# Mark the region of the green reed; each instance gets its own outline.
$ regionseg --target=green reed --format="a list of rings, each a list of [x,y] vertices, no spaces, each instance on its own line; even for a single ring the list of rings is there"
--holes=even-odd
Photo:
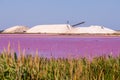
[[[35,56],[30,55],[26,55],[26,57],[23,53],[19,55],[18,55],[12,51],[2,51],[0,55],[0,80],[120,80],[120,56],[118,57],[107,56],[107,57],[104,56],[96,57],[91,60],[89,60],[85,58],[56,58],[58,59],[53,58],[49,58],[39,57],[37,53]]]

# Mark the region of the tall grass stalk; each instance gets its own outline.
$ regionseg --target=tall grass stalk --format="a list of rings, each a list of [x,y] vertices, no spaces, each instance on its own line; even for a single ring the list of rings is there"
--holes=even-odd
[[[10,46],[9,44],[7,51],[5,48],[4,50],[0,55],[0,79],[3,80],[7,79],[10,80],[120,80],[120,56],[116,57],[108,56],[107,57],[103,56],[93,58],[93,60],[92,61],[88,59],[84,58],[76,58],[78,59],[72,58],[56,58],[58,59],[51,57],[53,58],[47,58],[38,56],[38,52],[36,52],[34,56],[30,55],[25,55],[25,50],[22,52],[20,52],[20,55],[10,50]]]

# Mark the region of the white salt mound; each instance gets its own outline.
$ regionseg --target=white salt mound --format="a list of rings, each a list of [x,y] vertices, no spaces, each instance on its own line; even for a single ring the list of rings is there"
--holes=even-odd
[[[26,32],[29,28],[25,26],[14,26],[12,27],[11,27],[7,29],[4,30],[3,33],[22,33]]]
[[[28,33],[64,33],[68,32],[71,28],[71,26],[67,24],[56,24],[58,25],[55,24],[53,25],[38,25],[33,27],[26,31]]]
[[[59,24],[55,25],[56,24],[52,25],[38,25],[33,27],[26,31],[26,33],[47,33],[47,34],[52,33],[56,33],[60,34],[58,33],[71,34],[80,34],[84,33],[87,34],[85,33],[90,34],[110,34],[115,33],[117,32],[113,30],[102,26],[96,26],[82,27],[73,27],[67,24]]]
[[[68,33],[75,34],[83,33],[94,34],[108,34],[117,32],[113,30],[105,27],[99,26],[91,26],[89,27],[76,27],[70,30]]]

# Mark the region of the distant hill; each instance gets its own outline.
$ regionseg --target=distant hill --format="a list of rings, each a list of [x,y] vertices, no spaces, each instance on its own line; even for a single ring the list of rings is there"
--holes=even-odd
[[[115,30],[119,33],[120,33],[120,30]]]
[[[1,32],[4,33],[22,33],[26,32],[29,28],[25,26],[15,26],[8,28]]]
[[[1,33],[5,30],[0,30],[0,34]]]
[[[119,32],[120,32],[120,30],[116,30]]]

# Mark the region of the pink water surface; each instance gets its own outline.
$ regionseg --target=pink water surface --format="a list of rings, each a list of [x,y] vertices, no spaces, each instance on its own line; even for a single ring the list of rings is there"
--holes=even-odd
[[[118,56],[120,53],[120,37],[116,36],[112,37],[113,36],[89,36],[71,35],[67,35],[63,36],[59,35],[49,35],[31,34],[0,34],[0,52],[2,52],[4,48],[6,48],[8,47],[8,43],[10,43],[11,47],[15,52],[19,53],[18,49],[18,45],[20,45],[21,51],[25,50],[26,52],[26,54],[30,54],[34,55],[37,50],[40,56],[49,57],[82,57],[87,57],[89,58],[104,55],[110,55],[110,54],[114,56]]]

